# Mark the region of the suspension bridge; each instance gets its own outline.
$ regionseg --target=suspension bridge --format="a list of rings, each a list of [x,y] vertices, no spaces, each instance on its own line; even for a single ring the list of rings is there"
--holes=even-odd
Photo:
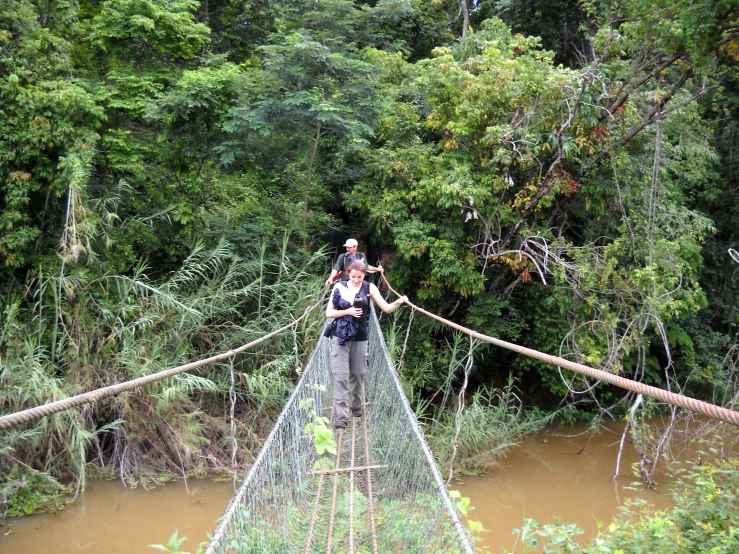
[[[261,450],[220,521],[206,554],[283,552],[311,554],[317,552],[377,553],[396,552],[421,553],[475,553],[474,541],[464,525],[405,394],[383,338],[378,320],[373,309],[370,320],[369,367],[365,382],[365,416],[353,419],[347,429],[337,429],[335,454],[319,453],[312,434],[306,432],[306,426],[333,417],[329,341],[322,337]],[[473,331],[409,303],[411,309],[480,340],[629,390],[739,426],[739,412],[651,386],[507,342]],[[210,364],[229,359],[268,339],[295,326],[324,302],[324,297],[289,324],[250,343],[218,355],[144,377],[0,417],[0,431],[27,422]]]
[[[207,553],[320,552],[376,553],[399,552],[475,553],[474,546],[451,499],[393,366],[374,311],[370,319],[369,366],[365,381],[365,416],[352,419],[348,428],[336,430],[336,456],[321,459],[303,428],[314,420],[310,410],[330,418],[332,399],[329,342],[324,337],[312,355],[297,385],[239,490],[227,509],[208,549]]]

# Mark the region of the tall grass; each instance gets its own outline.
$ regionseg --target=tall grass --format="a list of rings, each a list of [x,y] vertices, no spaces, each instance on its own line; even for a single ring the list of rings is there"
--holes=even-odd
[[[506,384],[503,388],[479,386],[465,395],[463,409],[459,415],[460,433],[456,438],[457,452],[454,469],[469,473],[486,471],[495,466],[510,448],[520,443],[521,439],[540,430],[554,415],[544,417],[525,412],[516,388],[516,380],[510,375]],[[442,468],[446,469],[452,457],[456,432],[459,387],[461,387],[469,346],[468,336],[455,332],[443,345],[443,350],[431,361],[426,360],[412,366],[404,361],[402,376],[407,396],[414,406],[417,416],[424,426],[426,436]],[[398,363],[406,331],[396,318],[385,330],[388,346]],[[437,390],[431,394],[422,391],[422,387],[431,382],[439,383]],[[437,333],[442,330],[436,324],[430,329]],[[410,342],[408,348],[423,348]],[[446,361],[446,368],[440,365]]]
[[[483,386],[479,388],[466,400],[464,408],[459,415],[460,433],[456,440],[458,452],[455,461],[455,470],[466,472],[477,472],[486,471],[494,467],[510,448],[516,446],[525,436],[540,431],[547,422],[547,418],[537,417],[525,412],[516,391],[514,378],[510,377],[506,385],[502,388],[494,389]],[[436,410],[427,425],[429,441],[443,467],[447,466],[452,456],[456,426],[456,406],[447,404]]]
[[[162,370],[238,346],[292,321],[323,293],[320,270],[324,255],[319,252],[299,268],[290,261],[285,240],[282,251],[270,256],[263,250],[241,259],[223,242],[210,249],[199,242],[177,272],[157,282],[147,278],[147,267],[141,263],[131,275],[96,275],[82,267],[61,276],[36,274],[21,288],[0,299],[0,413],[9,413]],[[78,489],[83,489],[88,471],[113,473],[132,481],[160,478],[162,474],[184,474],[230,466],[228,399],[230,376],[227,364],[203,368],[192,374],[183,374],[97,403],[44,418],[0,437],[0,474],[40,472],[52,479],[73,479]],[[285,333],[235,359],[235,367],[240,458],[246,462],[291,389],[296,370],[310,353],[323,320],[319,309],[293,333]]]

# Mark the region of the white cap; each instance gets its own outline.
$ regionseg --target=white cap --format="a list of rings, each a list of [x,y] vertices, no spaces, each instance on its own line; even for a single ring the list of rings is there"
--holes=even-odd
[[[358,244],[357,240],[351,238],[347,240],[343,246],[346,247],[356,247],[359,245]]]

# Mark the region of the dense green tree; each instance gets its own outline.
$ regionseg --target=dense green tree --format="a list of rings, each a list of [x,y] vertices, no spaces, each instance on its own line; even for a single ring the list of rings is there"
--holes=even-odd
[[[586,17],[586,9],[588,4],[575,0],[534,1],[530,0],[477,0],[472,2],[474,6],[471,13],[473,26],[477,26],[484,20],[497,17],[504,21],[513,32],[541,38],[543,48],[556,53],[555,62],[574,67],[585,63],[590,52],[590,46],[587,38],[590,28],[594,22]]]
[[[420,285],[419,298],[432,299],[462,316],[468,304],[470,319],[484,325],[476,311],[482,308],[498,318],[515,306],[515,313],[532,313],[528,327],[559,331],[523,335],[528,343],[549,351],[563,348],[585,362],[631,373],[665,386],[687,383],[673,371],[671,352],[691,353],[692,345],[680,325],[706,306],[706,296],[698,284],[702,269],[701,244],[716,231],[714,225],[689,200],[694,191],[713,187],[718,177],[714,144],[702,134],[701,98],[721,88],[730,74],[730,61],[715,63],[737,39],[730,4],[687,6],[674,12],[669,7],[631,4],[604,12],[605,26],[593,37],[593,57],[582,70],[554,66],[552,54],[540,50],[538,40],[512,34],[502,22],[487,21],[455,49],[438,49],[433,59],[420,62],[400,77],[395,111],[386,114],[380,137],[385,143],[371,153],[372,177],[355,189],[349,204],[367,211],[368,221],[395,244],[403,278]],[[529,287],[556,286],[545,303],[531,303],[542,294],[520,296],[516,291],[522,284]],[[498,310],[475,299],[480,294],[496,298]]]
[[[202,67],[196,70],[185,71],[176,84],[149,106],[147,117],[152,120],[160,121],[165,129],[158,139],[167,142],[175,148],[168,153],[171,159],[183,162],[191,162],[193,167],[185,166],[185,170],[195,170],[194,179],[198,180],[204,164],[215,157],[214,147],[224,142],[228,136],[223,127],[229,110],[234,107],[237,93],[237,83],[243,71],[235,64],[225,63],[220,65]]]
[[[102,61],[101,67],[106,71],[104,76],[106,83],[103,100],[109,108],[121,110],[130,115],[141,116],[147,104],[173,79],[177,61],[195,58],[208,40],[209,29],[205,25],[195,22],[193,11],[199,4],[191,0],[168,1],[158,0],[106,0],[97,14],[89,22],[88,41],[100,53],[95,61]]]
[[[280,3],[272,2],[268,0],[209,0],[201,4],[200,19],[208,25],[212,32],[212,48],[215,53],[226,55],[237,64],[255,55],[255,49],[266,41],[268,36],[275,31],[275,19],[278,12]]]
[[[317,165],[321,156],[320,146],[327,141],[344,156],[368,145],[381,103],[379,92],[375,84],[379,69],[372,61],[370,52],[359,50],[356,33],[362,14],[351,2],[343,0],[323,2],[294,3],[279,22],[280,33],[274,36],[274,43],[259,48],[262,58],[260,66],[246,71],[239,86],[240,97],[236,106],[231,110],[225,127],[231,136],[218,147],[223,163],[228,165],[245,159],[280,170],[289,165],[302,191],[303,212],[301,229],[307,239],[309,206],[312,191],[321,174]]]
[[[69,192],[69,174],[65,169],[83,150],[90,150],[99,138],[97,131],[107,117],[83,81],[77,77],[70,62],[71,44],[40,24],[33,3],[23,0],[13,0],[0,6],[0,158],[0,252],[5,266],[22,268],[53,252],[61,236],[60,231]]]

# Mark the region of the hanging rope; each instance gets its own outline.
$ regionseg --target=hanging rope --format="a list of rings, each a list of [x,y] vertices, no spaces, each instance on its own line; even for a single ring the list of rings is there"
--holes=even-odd
[[[388,299],[391,293],[390,289],[389,291],[388,289],[385,294],[385,301],[387,302]],[[383,317],[385,314],[386,313],[381,311],[381,312],[378,319],[381,323]]]
[[[298,347],[297,326],[293,327],[293,352],[295,367],[296,376],[300,377],[302,370],[300,363],[299,351]]]
[[[411,329],[411,326],[415,311],[412,307],[403,344],[401,355],[398,364],[397,371],[400,375],[403,363],[409,337]]]
[[[187,364],[121,383],[101,388],[65,399],[53,402],[0,417],[0,430],[10,429],[22,423],[27,422],[85,404],[97,402],[104,398],[127,391],[211,364],[217,363],[239,354],[297,325],[313,311],[322,304],[328,292],[326,290],[318,302],[306,309],[302,315],[288,324],[251,342],[232,350]]]
[[[464,398],[469,380],[469,376],[473,363],[473,352],[475,347],[474,338],[470,337],[470,345],[464,370],[464,376],[463,383],[458,395],[458,405],[455,417],[455,435],[453,441],[453,450],[449,465],[449,475],[446,484],[449,485],[453,477],[453,465],[457,454],[458,446],[458,439],[461,428],[461,415],[464,408]]]
[[[642,394],[679,407],[691,410],[734,425],[739,426],[739,411],[718,406],[689,397],[664,390],[567,360],[563,358],[546,354],[538,351],[485,335],[448,320],[421,308],[408,301],[409,306],[429,317],[479,340],[516,352],[520,354],[594,378],[639,394]],[[394,290],[383,275],[386,285],[398,296],[402,296]]]
[[[230,377],[230,421],[231,439],[232,455],[233,483],[234,491],[237,490],[236,484],[237,476],[237,465],[236,461],[237,451],[236,430],[235,409],[236,398],[235,385],[234,356],[229,357]]]

